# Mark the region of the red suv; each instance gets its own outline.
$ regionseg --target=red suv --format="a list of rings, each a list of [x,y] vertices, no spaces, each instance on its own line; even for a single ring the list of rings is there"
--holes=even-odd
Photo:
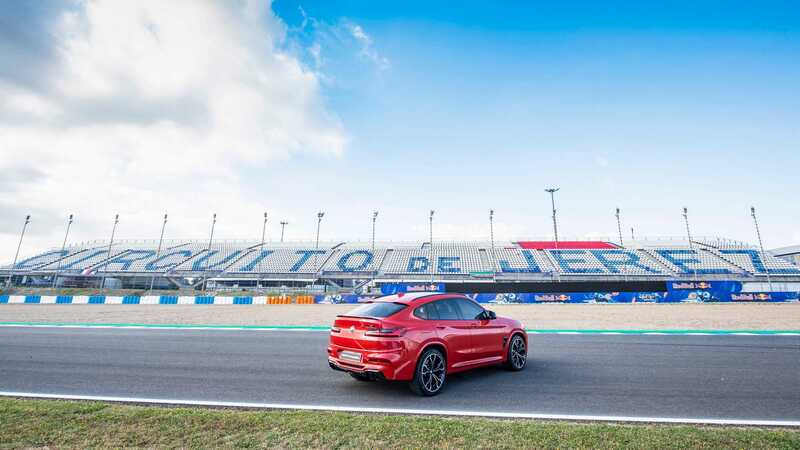
[[[337,316],[330,333],[328,352],[329,365],[332,369],[347,372],[358,381],[369,381],[381,379],[410,381],[410,388],[417,394],[427,396],[436,395],[443,387],[448,374],[483,366],[501,364],[514,371],[523,370],[527,357],[527,336],[519,321],[498,317],[464,295],[420,293],[386,296],[362,305],[347,314]]]

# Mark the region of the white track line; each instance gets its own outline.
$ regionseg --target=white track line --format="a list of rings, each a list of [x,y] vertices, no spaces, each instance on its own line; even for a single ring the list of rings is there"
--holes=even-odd
[[[304,405],[269,403],[236,402],[168,399],[102,396],[28,393],[22,392],[0,392],[0,396],[9,397],[47,399],[76,400],[161,405],[173,405],[238,408],[304,410],[350,412],[396,414],[477,417],[580,421],[693,424],[747,426],[790,427],[800,427],[800,421],[784,420],[689,418],[619,416],[527,413],[479,411],[389,408],[348,406]]]

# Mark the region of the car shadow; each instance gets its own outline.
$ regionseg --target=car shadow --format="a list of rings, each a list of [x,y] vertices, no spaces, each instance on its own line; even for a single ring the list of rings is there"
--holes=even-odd
[[[533,378],[540,378],[546,375],[548,365],[530,363],[524,370],[515,372],[507,370],[501,366],[488,366],[448,375],[446,387],[439,396],[456,395],[468,395],[478,390],[490,389],[494,386],[503,386],[508,384],[521,385],[529,384]],[[353,382],[348,384],[348,390],[352,389],[353,395],[365,395],[369,396],[407,398],[421,398],[409,390],[407,381],[390,381],[360,382],[353,380],[347,380]]]

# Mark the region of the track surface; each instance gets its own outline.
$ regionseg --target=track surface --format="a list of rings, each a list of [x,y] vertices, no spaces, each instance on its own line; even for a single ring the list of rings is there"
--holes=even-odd
[[[531,335],[532,350],[528,368],[519,374],[491,368],[451,376],[446,391],[434,398],[419,398],[410,393],[405,383],[361,383],[327,367],[325,348],[328,334],[323,332],[4,328],[0,330],[0,391],[61,394],[367,407],[589,415],[780,420],[800,420],[800,338],[787,336],[649,336]]]

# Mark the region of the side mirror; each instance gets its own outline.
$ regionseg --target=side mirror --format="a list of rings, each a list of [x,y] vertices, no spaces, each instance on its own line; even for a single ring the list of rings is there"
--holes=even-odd
[[[481,319],[484,320],[493,320],[497,317],[495,312],[488,310],[484,310],[482,314],[481,315]]]

